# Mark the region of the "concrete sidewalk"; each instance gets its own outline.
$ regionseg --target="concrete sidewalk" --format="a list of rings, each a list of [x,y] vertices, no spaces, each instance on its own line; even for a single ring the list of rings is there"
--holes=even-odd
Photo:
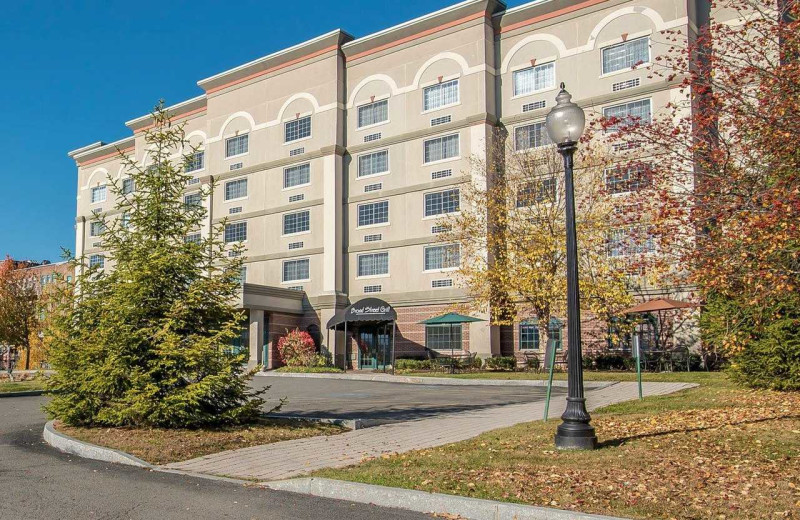
[[[169,464],[167,468],[193,472],[264,481],[285,479],[325,468],[337,468],[357,464],[365,458],[434,447],[472,438],[487,431],[541,419],[543,415],[544,402],[538,402],[500,406],[474,411],[452,414],[352,431],[329,437],[315,437],[227,451],[182,462]],[[607,405],[638,398],[637,384],[626,382],[587,392],[587,407],[590,411]],[[697,386],[689,383],[643,383],[644,396],[662,395]],[[551,401],[550,417],[557,418],[565,408],[566,400],[563,395]]]

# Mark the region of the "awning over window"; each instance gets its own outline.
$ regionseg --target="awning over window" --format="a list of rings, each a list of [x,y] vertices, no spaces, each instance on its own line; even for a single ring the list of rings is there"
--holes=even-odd
[[[341,309],[331,318],[327,324],[328,329],[343,329],[345,322],[350,323],[356,322],[365,323],[379,323],[397,320],[396,311],[385,301],[375,298],[366,298],[354,303],[343,309]]]

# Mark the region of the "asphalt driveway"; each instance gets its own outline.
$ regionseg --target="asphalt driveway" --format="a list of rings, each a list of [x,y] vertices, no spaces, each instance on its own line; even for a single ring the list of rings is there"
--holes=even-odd
[[[46,419],[41,411],[42,397],[0,398],[0,516],[1,520],[142,519],[196,520],[207,519],[326,519],[371,520],[377,518],[389,520],[403,520],[431,518],[418,513],[250,487],[229,483],[165,473],[83,459],[62,453],[45,444],[41,434]]]
[[[280,415],[286,415],[319,418],[406,420],[420,419],[446,413],[473,411],[501,405],[528,403],[545,399],[546,387],[540,386],[445,386],[318,378],[259,376],[252,381],[255,388],[271,387],[266,395],[270,406],[277,405],[281,397],[287,397],[288,401],[280,411]],[[565,387],[553,387],[553,396],[565,394]]]

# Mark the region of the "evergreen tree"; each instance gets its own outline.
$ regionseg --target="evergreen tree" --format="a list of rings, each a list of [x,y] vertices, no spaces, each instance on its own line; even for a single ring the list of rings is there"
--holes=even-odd
[[[260,392],[250,390],[247,384],[253,373],[244,368],[246,356],[231,350],[231,343],[240,333],[245,315],[234,305],[240,290],[241,246],[236,246],[237,255],[229,256],[221,238],[225,222],[211,226],[207,237],[195,240],[208,214],[202,204],[185,200],[185,188],[190,177],[185,167],[195,150],[186,142],[183,125],[173,125],[161,102],[152,113],[154,125],[143,134],[148,159],[146,167],[121,151],[120,157],[129,180],[111,179],[109,189],[117,201],[114,211],[96,217],[103,230],[101,235],[105,256],[105,267],[87,265],[85,258],[76,258],[76,288],[64,286],[49,330],[51,363],[56,372],[47,385],[54,398],[45,408],[51,416],[75,425],[194,427],[203,425],[246,422],[255,418],[264,402]],[[201,202],[209,196],[213,185],[199,188]]]

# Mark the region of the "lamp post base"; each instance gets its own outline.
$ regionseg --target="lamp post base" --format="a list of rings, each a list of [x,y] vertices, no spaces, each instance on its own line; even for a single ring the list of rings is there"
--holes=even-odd
[[[555,438],[555,445],[557,449],[566,450],[591,450],[596,448],[597,444],[597,439],[594,428],[590,424],[590,418],[588,413],[585,409],[585,399],[581,398],[568,398],[568,408],[562,416],[562,423],[558,426]]]

